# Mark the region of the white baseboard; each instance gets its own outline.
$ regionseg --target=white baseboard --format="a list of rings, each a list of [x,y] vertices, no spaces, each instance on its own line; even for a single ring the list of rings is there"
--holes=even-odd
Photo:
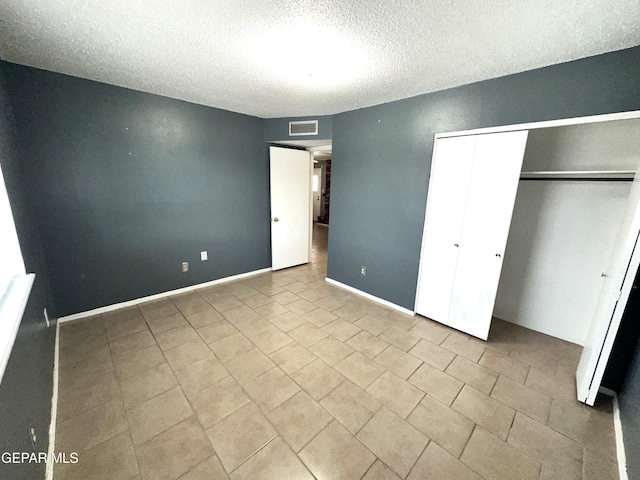
[[[57,322],[56,327],[54,354],[53,379],[53,390],[51,404],[51,418],[49,430],[49,441],[46,468],[46,480],[53,480],[54,468],[53,457],[55,450],[55,441],[57,417],[58,393],[59,371],[59,344],[60,324]]]
[[[355,288],[334,280],[327,277],[325,281],[333,285],[368,299],[375,302],[379,303],[385,306],[401,312],[407,315],[414,316],[415,312],[388,301],[372,295]]]
[[[195,290],[217,285],[264,273],[271,272],[271,267],[262,269],[227,277],[203,283],[181,288],[132,300],[98,308],[58,318],[58,322],[63,323],[99,315],[111,311],[116,310],[167,297],[190,292]]]
[[[615,433],[617,458],[620,480],[628,480],[626,457],[620,413],[618,397],[616,392],[604,387],[600,387],[599,392],[611,397],[613,402],[614,429]]]

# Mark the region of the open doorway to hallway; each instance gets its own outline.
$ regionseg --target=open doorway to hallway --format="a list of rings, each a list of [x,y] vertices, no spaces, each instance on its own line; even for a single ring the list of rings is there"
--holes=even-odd
[[[321,146],[311,147],[307,148],[313,152],[314,160],[314,179],[312,183],[313,211],[312,248],[310,259],[313,269],[326,276],[328,253],[329,217],[329,213],[331,178],[331,166],[332,144]]]
[[[319,147],[314,147],[312,151],[314,156],[314,187],[313,195],[314,211],[313,220],[319,224],[328,226],[330,215],[331,170],[332,144]]]
[[[310,262],[314,270],[317,270],[317,274],[322,274],[326,277],[328,254],[328,234],[329,230],[328,225],[324,225],[316,223],[313,224],[312,249],[310,257]]]
[[[332,154],[331,145],[327,145],[318,150],[314,150],[314,177],[318,175],[317,186],[314,178],[313,194],[314,210],[313,221],[311,262],[314,267],[322,268],[325,278],[328,258],[328,247],[330,200],[331,182],[331,156]],[[316,217],[316,210],[318,214]]]

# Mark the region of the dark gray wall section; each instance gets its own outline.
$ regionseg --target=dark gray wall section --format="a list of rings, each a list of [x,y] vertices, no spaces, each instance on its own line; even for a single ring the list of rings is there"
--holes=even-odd
[[[0,452],[47,452],[51,405],[55,327],[46,329],[42,310],[46,307],[51,315],[55,314],[41,242],[39,230],[29,199],[29,193],[25,186],[27,179],[20,156],[14,121],[9,103],[4,76],[4,65],[0,64],[0,162],[10,202],[23,257],[27,272],[36,272],[36,278],[0,387]],[[0,461],[0,478],[15,480],[45,478],[45,464],[5,464]],[[34,450],[29,437],[29,426],[36,428],[37,442]]]
[[[66,315],[271,266],[267,151],[264,142],[264,123],[262,119],[12,64],[5,64],[10,94],[29,181],[27,189],[34,202],[43,238],[43,243],[59,314]],[[190,262],[190,272],[181,273],[182,261]],[[208,250],[209,261],[200,262],[201,250]]]
[[[640,47],[626,50],[567,63],[336,115],[333,120],[332,202],[328,273],[329,277],[411,310],[414,305],[434,133],[640,109]],[[367,277],[360,276],[360,265],[367,266]]]
[[[330,140],[332,137],[332,132],[333,116],[312,116],[310,117],[276,118],[265,120],[265,141],[270,142],[276,142],[288,140]],[[294,121],[304,121],[306,120],[318,120],[318,135],[293,136],[289,136],[289,122]]]
[[[637,452],[640,452],[640,343],[638,343],[635,353],[627,374],[626,380],[619,395],[619,402],[621,419],[626,455],[628,474],[628,479],[636,479],[640,478],[640,457]]]
[[[602,386],[617,392],[620,392],[628,374],[640,337],[640,293],[635,287],[631,291],[612,349],[611,355],[602,380]],[[640,284],[640,271],[636,274],[634,285]]]

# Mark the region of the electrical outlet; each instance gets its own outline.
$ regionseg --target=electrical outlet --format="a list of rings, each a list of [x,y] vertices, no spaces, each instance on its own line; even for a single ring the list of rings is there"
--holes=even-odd
[[[361,266],[360,271],[361,276],[366,276],[366,268],[365,266]]]
[[[201,261],[205,261],[208,260],[208,256],[207,251],[202,251],[201,254]]]
[[[47,309],[45,307],[44,309],[44,316],[47,327],[50,327],[50,321],[48,315]]]
[[[188,272],[189,268],[189,262],[182,262],[182,272]]]

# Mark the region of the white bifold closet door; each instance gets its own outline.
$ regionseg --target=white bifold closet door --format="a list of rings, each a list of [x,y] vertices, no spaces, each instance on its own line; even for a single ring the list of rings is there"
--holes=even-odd
[[[577,391],[578,400],[589,405],[594,405],[613,346],[630,294],[636,274],[640,266],[640,169],[635,175],[625,211],[607,269],[601,274],[602,286],[594,314],[576,373]]]
[[[429,188],[421,259],[419,285],[416,308],[417,313],[442,323],[447,323],[459,251],[458,247],[462,231],[476,138],[475,136],[443,138],[436,141]]]
[[[417,313],[482,339],[487,339],[502,265],[528,132],[511,132],[437,139],[435,146],[423,241],[416,308]]]

